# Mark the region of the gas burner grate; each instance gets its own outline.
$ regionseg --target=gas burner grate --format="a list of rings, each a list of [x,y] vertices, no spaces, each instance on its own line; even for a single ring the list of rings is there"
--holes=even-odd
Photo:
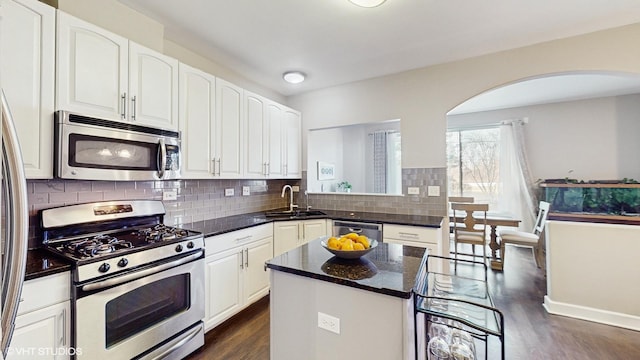
[[[167,226],[163,224],[158,224],[156,226],[139,230],[138,229],[137,235],[144,237],[147,242],[151,243],[167,241],[173,240],[177,238],[181,238],[185,237],[189,235],[188,231],[183,229]]]
[[[133,244],[129,241],[122,240],[112,236],[102,234],[91,238],[87,238],[68,242],[62,246],[62,250],[74,253],[82,257],[92,257],[100,255],[112,253],[121,249],[133,248]]]

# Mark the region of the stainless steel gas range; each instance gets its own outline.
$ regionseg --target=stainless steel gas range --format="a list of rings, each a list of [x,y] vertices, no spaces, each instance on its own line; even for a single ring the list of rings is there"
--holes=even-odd
[[[149,200],[88,203],[43,210],[40,214],[43,242],[45,248],[71,261],[73,265],[72,276],[72,345],[78,359],[181,359],[204,344],[204,241],[201,233],[163,225],[165,210],[162,202]]]

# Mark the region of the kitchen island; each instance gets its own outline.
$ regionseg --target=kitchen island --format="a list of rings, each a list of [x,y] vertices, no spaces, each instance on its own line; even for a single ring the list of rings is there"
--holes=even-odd
[[[321,239],[317,239],[269,260],[266,265],[271,271],[270,319],[271,333],[271,358],[283,360],[292,359],[415,359],[412,290],[426,249],[387,243],[379,243],[378,247],[361,258],[354,260],[345,260],[335,257],[320,245]]]

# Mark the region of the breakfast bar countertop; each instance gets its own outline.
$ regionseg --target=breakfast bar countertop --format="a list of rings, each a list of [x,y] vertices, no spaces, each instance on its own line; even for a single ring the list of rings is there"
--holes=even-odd
[[[418,271],[426,249],[397,244],[379,242],[376,248],[359,259],[347,260],[336,257],[321,246],[321,239],[316,239],[267,261],[266,266],[271,269],[310,278],[334,283],[406,299],[411,297]]]

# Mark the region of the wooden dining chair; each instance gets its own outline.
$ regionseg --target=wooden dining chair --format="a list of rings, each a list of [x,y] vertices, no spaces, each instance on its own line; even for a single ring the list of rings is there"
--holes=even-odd
[[[472,255],[475,259],[475,245],[480,245],[482,249],[483,262],[486,262],[486,222],[487,212],[489,208],[489,204],[469,203],[451,203],[454,218],[460,217],[464,219],[463,222],[454,227],[454,243],[455,259],[457,262],[458,254],[458,243],[466,243],[472,245]]]
[[[474,197],[456,196],[450,196],[452,197],[448,197],[448,200],[449,204],[456,203],[474,203],[475,200]],[[454,239],[453,238],[454,228],[456,224],[455,216],[449,223],[450,240]]]
[[[500,230],[498,233],[500,244],[500,254],[503,264],[505,260],[505,245],[510,244],[531,247],[537,267],[540,268],[542,263],[540,254],[541,250],[541,246],[542,233],[544,229],[550,206],[550,203],[543,201],[539,202],[539,209],[535,225],[531,232],[512,230]]]

